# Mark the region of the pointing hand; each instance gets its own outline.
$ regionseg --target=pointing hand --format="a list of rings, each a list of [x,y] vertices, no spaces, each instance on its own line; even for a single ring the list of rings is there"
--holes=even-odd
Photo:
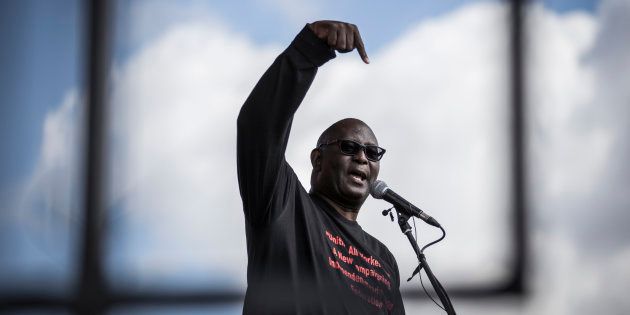
[[[364,63],[369,64],[369,59],[365,50],[365,48],[357,26],[353,24],[336,21],[324,20],[322,21],[318,21],[308,24],[308,26],[315,34],[319,38],[327,42],[330,47],[342,53],[350,52],[356,48]]]

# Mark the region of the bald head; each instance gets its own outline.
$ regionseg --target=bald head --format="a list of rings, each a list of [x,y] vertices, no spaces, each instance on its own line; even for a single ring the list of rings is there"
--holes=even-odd
[[[372,130],[366,123],[361,120],[354,118],[346,118],[336,122],[323,131],[318,140],[316,147],[317,147],[323,143],[327,143],[334,140],[339,139],[344,139],[348,137],[348,135],[363,133],[365,132],[369,137],[373,139],[374,143],[372,144],[378,144],[376,137]]]

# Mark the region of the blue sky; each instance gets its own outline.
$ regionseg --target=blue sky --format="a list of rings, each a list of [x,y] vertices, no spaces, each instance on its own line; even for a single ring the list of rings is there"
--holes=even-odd
[[[244,34],[259,44],[275,44],[289,42],[295,34],[296,30],[311,19],[326,19],[348,21],[360,26],[368,51],[380,49],[404,30],[423,19],[442,15],[470,2],[479,2],[479,0],[403,1],[396,1],[396,5],[382,1],[360,1],[356,0],[338,1],[331,0],[319,1],[293,1],[302,8],[287,8],[280,5],[292,1],[264,0],[230,1],[210,1],[184,0],[176,3],[182,7],[193,7],[197,10],[207,10],[212,12],[233,31]],[[116,47],[116,56],[123,59],[140,46],[150,40],[170,24],[195,14],[178,14],[174,11],[156,18],[149,33],[139,40],[135,38],[130,39],[126,32],[132,22],[129,18],[131,5],[138,5],[135,1],[121,0],[117,2],[117,38],[122,41]],[[558,12],[565,12],[579,10],[593,12],[596,8],[597,0],[546,0],[541,2]],[[500,0],[481,0],[498,2]]]
[[[0,84],[2,91],[0,95],[0,102],[2,110],[0,129],[3,151],[0,163],[0,187],[14,184],[29,174],[35,162],[41,140],[44,115],[59,104],[66,92],[80,84],[82,75],[80,68],[82,64],[81,45],[82,23],[78,1],[62,1],[1,1],[0,6],[0,41],[2,45]]]
[[[283,1],[265,0],[233,1],[209,1],[185,0],[177,3],[183,7],[195,7],[199,10],[207,10],[212,12],[230,27],[232,31],[245,34],[259,44],[274,44],[290,42],[297,30],[307,22],[312,22],[308,18],[348,21],[360,26],[369,49],[378,49],[384,45],[402,31],[423,18],[439,15],[472,1],[468,0],[420,1],[397,1],[396,7],[382,1],[294,1],[300,8],[286,8],[279,5]],[[133,22],[128,19],[129,5],[137,5],[136,1],[119,1],[119,24],[128,25]],[[153,25],[157,27],[152,30],[156,34],[161,31],[159,26],[163,23],[176,22],[177,18],[187,18],[171,12],[166,18]],[[119,47],[123,52],[139,43],[135,41]],[[128,27],[122,26],[117,30],[122,33]]]

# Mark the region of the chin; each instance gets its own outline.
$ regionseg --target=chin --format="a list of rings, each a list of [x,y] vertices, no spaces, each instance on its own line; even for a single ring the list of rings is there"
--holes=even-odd
[[[347,199],[347,203],[358,209],[360,208],[367,198],[368,194],[368,192],[362,191],[364,192],[350,191],[343,194],[346,201]]]
[[[348,198],[355,199],[359,199],[364,198],[367,193],[366,189],[362,189],[354,187],[348,187],[340,192]]]

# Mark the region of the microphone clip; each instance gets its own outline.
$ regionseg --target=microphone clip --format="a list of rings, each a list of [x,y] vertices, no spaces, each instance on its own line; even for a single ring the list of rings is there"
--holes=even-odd
[[[394,222],[394,218],[392,213],[392,209],[394,209],[394,207],[391,207],[391,208],[383,210],[382,213],[383,216],[387,216],[389,213],[389,216],[392,222]]]

